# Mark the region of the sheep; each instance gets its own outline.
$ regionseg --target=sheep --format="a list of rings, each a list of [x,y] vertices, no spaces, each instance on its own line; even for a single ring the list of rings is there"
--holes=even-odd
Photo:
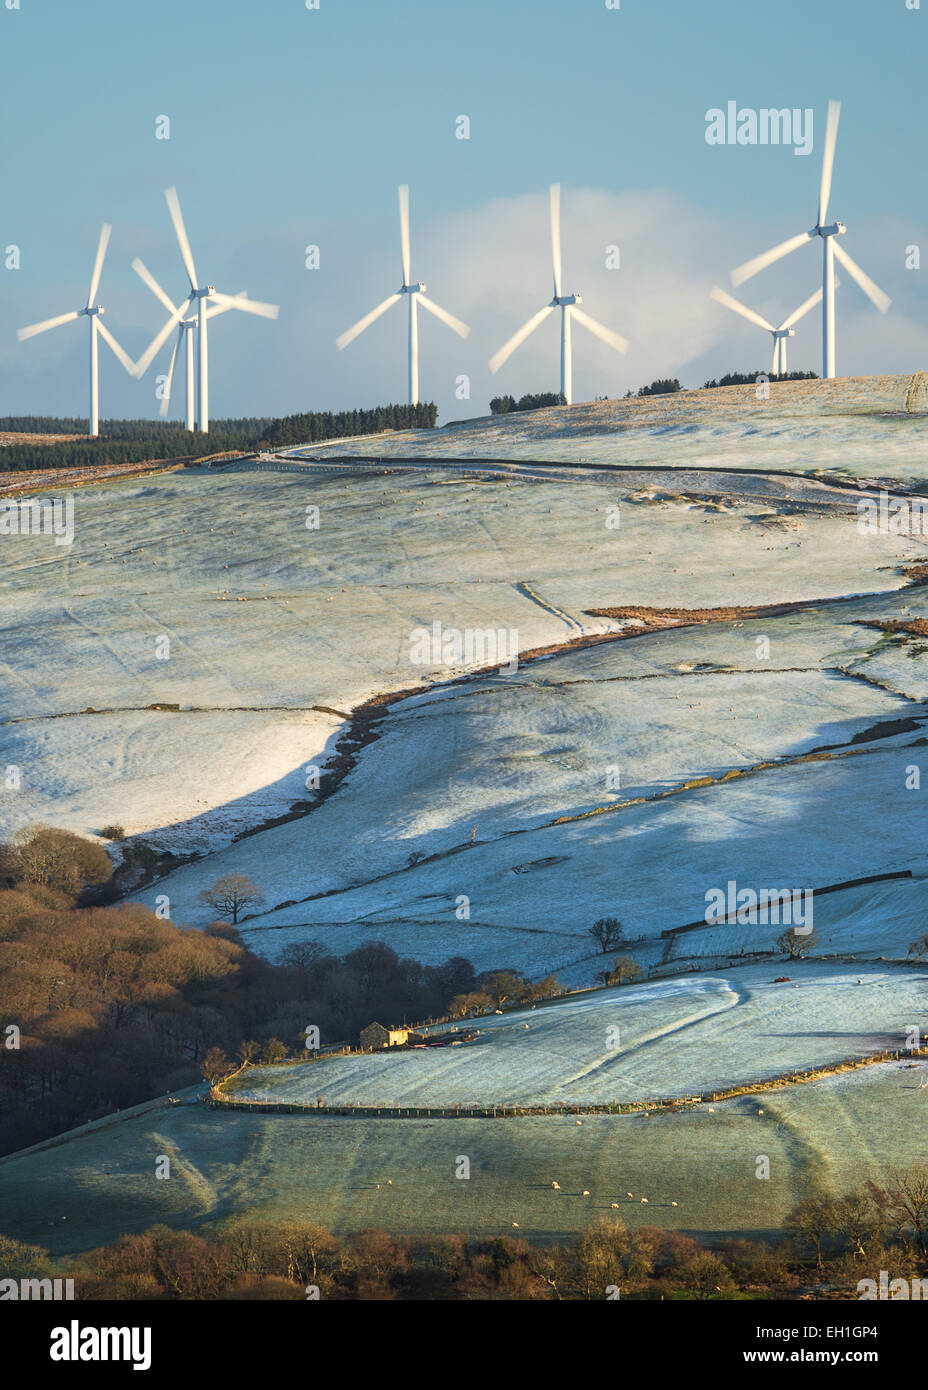
[[[518,1223],[514,1221],[511,1223],[513,1229],[519,1229],[519,1223]]]
[[[627,1198],[632,1199],[633,1197],[633,1193],[631,1192],[627,1192],[626,1194]]]
[[[560,1184],[556,1181],[552,1181],[551,1187],[555,1190],[560,1192]]]
[[[588,1197],[591,1195],[589,1190],[584,1189],[582,1192],[582,1196],[584,1197]]]
[[[670,1206],[676,1208],[679,1204],[675,1201],[671,1201]]]
[[[619,1203],[615,1202],[613,1202],[609,1205],[611,1205],[611,1209],[615,1209],[618,1210],[619,1208]]]
[[[645,1197],[641,1197],[639,1201],[643,1204],[648,1204],[649,1199]]]
[[[576,1119],[576,1123],[577,1127],[582,1125],[582,1121],[580,1119]]]

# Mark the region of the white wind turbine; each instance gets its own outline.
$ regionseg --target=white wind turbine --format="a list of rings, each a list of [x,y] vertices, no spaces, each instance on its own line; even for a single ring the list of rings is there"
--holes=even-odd
[[[337,348],[342,351],[405,294],[409,296],[408,362],[409,404],[416,405],[419,399],[418,356],[418,328],[417,307],[419,303],[462,338],[467,338],[470,328],[425,295],[426,283],[411,281],[411,267],[409,221],[409,185],[400,185],[398,191],[401,239],[401,253],[403,280],[401,287],[336,339]]]
[[[838,259],[853,279],[882,314],[886,312],[892,301],[865,273],[839,244],[837,238],[847,231],[842,221],[826,224],[841,103],[829,101],[819,198],[817,223],[811,230],[798,234],[768,251],[736,268],[731,274],[732,285],[738,286],[768,266],[816,237],[822,237],[823,244],[823,378],[835,377],[835,317],[834,294],[835,287],[834,258]]]
[[[550,211],[554,296],[549,303],[530,318],[503,346],[489,361],[490,369],[494,374],[551,312],[558,306],[561,310],[561,394],[569,406],[572,402],[571,320],[575,320],[616,351],[625,352],[629,346],[628,341],[596,321],[577,307],[583,300],[579,293],[561,294],[562,274],[560,224],[560,184],[551,184],[550,189]]]
[[[186,411],[185,425],[187,430],[192,432],[196,428],[195,405],[194,333],[196,328],[196,316],[177,318],[178,313],[186,314],[187,301],[181,310],[173,303],[140,258],[136,257],[131,266],[171,314],[170,324],[177,322],[177,335],[171,355],[159,412],[163,418],[169,411],[174,370],[179,352],[184,348],[185,364]],[[234,304],[226,302],[211,306],[205,311],[207,320],[228,311]],[[141,376],[148,367],[150,359],[142,359],[142,371],[136,370],[136,375]],[[247,299],[247,292],[240,292],[234,299]]]
[[[191,289],[181,306],[172,309],[171,316],[135,366],[135,375],[141,377],[175,326],[186,318],[188,307],[196,305],[197,365],[199,404],[198,424],[200,433],[208,433],[209,418],[208,407],[208,353],[207,322],[212,313],[212,306],[208,307],[208,300],[227,308],[235,308],[266,318],[277,319],[280,306],[250,300],[242,296],[230,296],[215,290],[210,284],[198,288],[195,264],[183,220],[176,191],[173,187],[165,191],[165,196]],[[152,276],[148,286],[153,289],[154,284]]]
[[[785,375],[787,370],[787,340],[795,335],[794,325],[802,319],[822,298],[821,287],[791,314],[777,327],[757,313],[739,302],[718,287],[714,287],[710,294],[713,299],[737,313],[749,321],[765,329],[772,334],[774,342],[773,352],[772,375]]]
[[[18,330],[18,339],[22,341],[82,316],[88,316],[90,332],[90,389],[89,434],[93,438],[99,435],[99,386],[97,333],[101,335],[128,372],[134,375],[134,364],[99,318],[104,312],[103,307],[94,303],[101,276],[103,263],[111,232],[111,224],[104,223],[100,235],[86,306],[79,310],[69,312]]]

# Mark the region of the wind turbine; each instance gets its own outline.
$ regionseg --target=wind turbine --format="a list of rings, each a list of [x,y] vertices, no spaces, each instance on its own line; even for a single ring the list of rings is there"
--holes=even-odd
[[[208,300],[228,308],[238,309],[266,318],[277,319],[280,306],[250,300],[241,296],[230,296],[215,290],[210,284],[198,287],[195,264],[183,220],[176,189],[172,187],[164,193],[191,288],[190,293],[180,306],[172,309],[171,316],[135,366],[135,375],[141,377],[175,326],[186,318],[188,306],[196,306],[197,358],[197,372],[199,393],[199,432],[208,434],[208,352],[207,321],[211,315]],[[188,428],[189,424],[189,379],[188,375]],[[149,287],[154,288],[152,278]]]
[[[136,257],[131,266],[171,314],[170,324],[177,322],[177,336],[171,355],[164,391],[159,410],[160,416],[165,417],[169,410],[173,377],[178,354],[184,348],[185,364],[186,412],[185,428],[192,433],[195,429],[195,403],[194,336],[196,321],[195,316],[176,318],[178,313],[186,313],[186,305],[180,310],[170,299],[140,258]],[[233,307],[232,302],[209,306],[206,312],[207,321]],[[141,377],[150,362],[139,359],[145,363],[140,372],[137,368],[135,373]],[[234,299],[247,299],[247,292],[240,292]]]
[[[580,293],[561,294],[562,276],[560,222],[560,184],[551,184],[550,189],[550,211],[554,296],[549,303],[530,318],[503,346],[488,362],[494,375],[511,355],[555,308],[561,308],[561,394],[568,405],[572,403],[571,321],[574,319],[594,335],[618,352],[627,352],[628,341],[599,323],[577,307],[583,301]]]
[[[401,253],[403,280],[401,287],[335,340],[340,351],[346,347],[404,295],[409,295],[409,325],[408,358],[409,404],[416,405],[419,399],[418,356],[418,326],[417,307],[419,303],[463,339],[469,335],[469,327],[428,298],[425,293],[427,287],[424,282],[411,282],[409,218],[409,185],[399,185],[398,192],[401,239]]]
[[[63,314],[18,330],[18,339],[22,341],[82,316],[88,316],[90,331],[90,390],[89,435],[95,438],[99,433],[99,408],[98,333],[102,336],[128,372],[134,375],[134,364],[99,318],[104,312],[103,307],[94,303],[101,276],[103,263],[112,230],[111,224],[104,223],[100,235],[86,306],[81,309]]]
[[[835,378],[835,353],[834,258],[838,259],[853,279],[881,313],[886,313],[891,301],[853,260],[836,239],[846,233],[846,226],[839,219],[830,224],[826,222],[831,189],[835,149],[841,107],[838,101],[829,101],[818,208],[817,223],[810,231],[798,234],[768,251],[736,268],[731,274],[732,285],[738,286],[765,268],[816,237],[822,237],[823,247],[823,378]]]
[[[772,334],[774,340],[772,374],[776,376],[785,375],[787,370],[787,340],[795,335],[794,325],[804,317],[822,298],[821,287],[812,295],[777,327],[757,313],[739,302],[718,287],[714,287],[710,294],[713,299],[737,313],[749,321],[765,329]]]

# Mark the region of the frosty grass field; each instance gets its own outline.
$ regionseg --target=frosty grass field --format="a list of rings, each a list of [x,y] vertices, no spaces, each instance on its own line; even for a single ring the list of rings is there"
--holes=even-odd
[[[885,625],[924,616],[926,536],[860,534],[856,521],[860,489],[922,487],[928,479],[926,384],[921,376],[775,386],[764,404],[748,388],[479,421],[393,438],[294,452],[287,462],[177,472],[83,488],[76,495],[76,540],[66,554],[25,548],[6,566],[0,600],[6,658],[0,669],[5,758],[30,770],[20,794],[0,801],[3,836],[40,819],[90,835],[117,821],[134,841],[190,858],[134,895],[150,905],[167,894],[173,920],[201,928],[211,917],[199,894],[225,872],[250,873],[264,900],[239,926],[250,948],[274,958],[291,942],[313,940],[338,954],[375,939],[428,964],[456,955],[585,990],[603,963],[586,931],[599,916],[618,915],[643,977],[634,984],[479,1020],[480,1037],[458,1048],[334,1058],[243,1073],[233,1096],[339,1105],[594,1104],[702,1095],[904,1046],[907,1029],[926,1026],[926,967],[903,962],[928,923],[924,808],[909,769],[924,766],[928,644]],[[14,1235],[67,1252],[161,1221],[198,1226],[242,1214],[391,1229],[565,1235],[618,1202],[623,1217],[709,1234],[771,1232],[814,1180],[839,1192],[921,1153],[928,1063],[889,1062],[717,1103],[619,1116],[423,1120],[255,1113],[156,1103],[0,1161],[0,1195]],[[780,926],[702,925],[707,888],[815,888],[814,959],[785,963],[774,954]],[[439,620],[446,628],[515,629],[524,659],[514,674],[413,661],[410,634]],[[359,708],[384,695],[368,739],[351,738]],[[331,795],[307,786],[307,769],[341,767]],[[175,1181],[151,1181],[156,1154],[174,1156]],[[473,1181],[453,1180],[456,1154],[472,1156]],[[758,1152],[771,1156],[771,1181],[754,1180]],[[319,529],[305,527],[308,505],[319,506]]]

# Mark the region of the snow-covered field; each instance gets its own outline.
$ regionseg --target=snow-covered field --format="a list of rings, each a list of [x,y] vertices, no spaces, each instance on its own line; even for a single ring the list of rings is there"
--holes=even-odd
[[[429,964],[465,954],[479,971],[502,967],[588,986],[602,963],[586,931],[599,916],[617,916],[646,979],[635,985],[482,1022],[477,1043],[445,1051],[334,1059],[248,1078],[284,1100],[302,1085],[332,1101],[404,1104],[593,1102],[700,1093],[899,1045],[925,1012],[924,970],[894,966],[928,927],[924,805],[928,641],[876,625],[926,616],[926,536],[859,534],[856,484],[928,480],[928,377],[776,385],[762,402],[752,388],[578,406],[351,444],[352,464],[332,445],[285,464],[188,470],[78,489],[72,547],[38,536],[4,536],[0,585],[1,836],[40,819],[93,835],[112,822],[153,846],[195,858],[137,892],[145,903],[166,894],[174,921],[203,926],[202,890],[228,871],[251,874],[265,899],[240,926],[250,947],[274,958],[290,942],[314,939],[338,954],[377,938]],[[72,1250],[160,1220],[197,1224],[240,1212],[316,1220],[337,1229],[508,1231],[545,1239],[577,1229],[612,1204],[688,1230],[769,1232],[821,1169],[837,1191],[920,1152],[925,1100],[910,1071],[892,1065],[679,1114],[500,1121],[347,1120],[165,1109],[0,1165],[0,1194],[20,1237]],[[750,961],[773,950],[780,925],[703,925],[707,892],[737,888],[814,890],[815,962]],[[519,670],[503,675],[486,659],[413,655],[413,635],[440,628],[517,633]],[[152,1153],[178,1157],[172,1183],[151,1182]],[[454,1181],[453,1160],[472,1154],[474,1182]],[[772,1182],[754,1179],[755,1153],[771,1154]],[[651,1208],[625,1203],[624,1190],[651,1191]],[[395,1180],[388,1210],[375,1187],[387,1173]],[[909,877],[820,890],[887,873]],[[618,1051],[604,1042],[611,1024],[622,1030]],[[310,769],[334,772],[318,792]]]
[[[928,970],[835,967],[802,961],[786,968],[789,983],[773,983],[777,970],[769,964],[606,990],[553,1004],[479,1019],[479,1037],[461,1046],[360,1054],[247,1071],[230,1090],[234,1098],[313,1104],[320,1095],[326,1105],[352,1104],[397,1106],[599,1104],[695,1095],[904,1046],[907,1027],[918,1026],[928,1004]]]

